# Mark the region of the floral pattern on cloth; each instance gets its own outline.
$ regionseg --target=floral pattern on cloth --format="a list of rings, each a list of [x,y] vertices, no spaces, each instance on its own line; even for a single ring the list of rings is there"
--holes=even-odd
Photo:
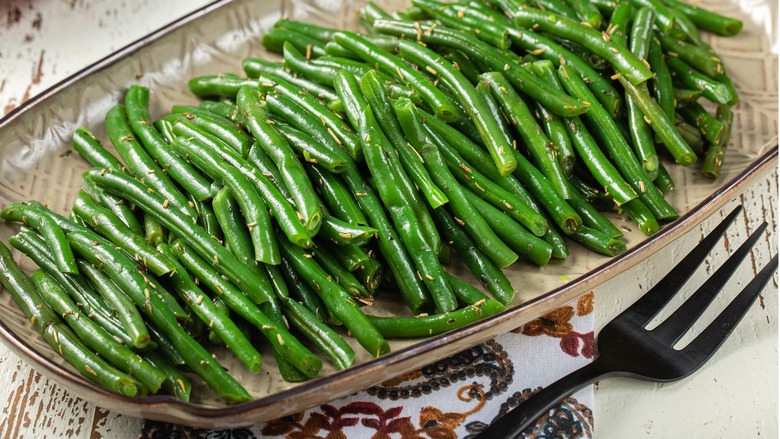
[[[243,429],[227,430],[204,430],[156,421],[145,421],[140,435],[142,439],[165,438],[276,438],[301,439],[377,438],[444,439],[469,438],[484,430],[490,423],[520,404],[542,388],[568,373],[592,361],[594,350],[593,292],[508,333],[404,375],[396,377],[345,398],[293,415]],[[538,421],[523,437],[541,439],[593,438],[592,387],[588,387],[563,401]]]

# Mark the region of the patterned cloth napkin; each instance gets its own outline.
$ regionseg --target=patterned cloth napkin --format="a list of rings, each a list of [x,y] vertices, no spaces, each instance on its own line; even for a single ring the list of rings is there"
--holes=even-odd
[[[169,437],[210,438],[288,438],[292,439],[341,438],[467,438],[480,432],[493,421],[522,402],[543,387],[592,361],[594,345],[593,293],[591,292],[568,304],[515,330],[455,355],[344,398],[297,414],[247,428],[229,431],[211,431],[152,421],[143,421],[140,433],[142,439]],[[591,385],[567,399],[537,422],[528,438],[593,438],[593,391]]]

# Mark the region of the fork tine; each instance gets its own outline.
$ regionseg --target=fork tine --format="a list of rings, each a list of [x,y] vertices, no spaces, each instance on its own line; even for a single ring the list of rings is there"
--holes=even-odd
[[[740,204],[681,261],[660,281],[643,296],[621,314],[618,318],[629,317],[641,326],[645,326],[669,301],[696,270],[700,264],[704,261],[711,250],[724,234],[727,229],[743,208]]]
[[[751,250],[753,246],[767,226],[766,221],[756,230],[751,235],[728,259],[715,273],[711,276],[670,316],[655,328],[651,332],[660,339],[673,344],[683,336],[686,330],[690,328],[722,289],[725,284]]]
[[[707,360],[716,351],[747,312],[754,301],[777,269],[778,265],[778,255],[775,255],[769,262],[729,305],[719,314],[717,318],[700,333],[695,339],[681,350],[690,360],[692,369],[686,372],[691,373]]]

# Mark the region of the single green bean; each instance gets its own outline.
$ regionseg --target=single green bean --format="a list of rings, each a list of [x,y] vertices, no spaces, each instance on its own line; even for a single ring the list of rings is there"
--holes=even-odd
[[[741,32],[743,25],[741,20],[712,12],[695,5],[678,0],[663,0],[663,2],[671,8],[677,9],[687,16],[695,25],[704,30],[709,31],[724,36],[732,36]]]
[[[75,256],[67,240],[65,233],[58,223],[42,212],[42,208],[21,203],[14,203],[0,211],[0,217],[6,220],[17,221],[31,227],[40,233],[44,238],[47,245],[50,249],[50,254],[57,268],[64,273],[74,274],[78,273],[78,269]]]
[[[217,75],[209,75],[193,77],[188,82],[188,88],[194,95],[200,98],[222,98],[235,99],[238,89],[242,86],[247,85],[257,87],[257,78],[243,78],[235,75],[227,74],[219,74]]]
[[[625,252],[627,248],[625,243],[599,230],[591,228],[587,226],[583,226],[574,234],[570,237],[575,241],[592,250],[607,256],[613,257]]]
[[[719,104],[728,104],[735,99],[732,89],[725,84],[711,78],[700,72],[680,58],[672,57],[667,57],[666,61],[673,78],[686,87],[691,89],[700,90],[705,98]]]

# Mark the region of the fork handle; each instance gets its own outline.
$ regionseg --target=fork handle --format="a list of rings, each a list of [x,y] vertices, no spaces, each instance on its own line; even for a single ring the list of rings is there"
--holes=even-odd
[[[591,363],[563,377],[541,390],[494,422],[485,430],[475,437],[481,439],[515,438],[556,405],[566,398],[585,386],[593,383],[610,372],[597,358]]]

